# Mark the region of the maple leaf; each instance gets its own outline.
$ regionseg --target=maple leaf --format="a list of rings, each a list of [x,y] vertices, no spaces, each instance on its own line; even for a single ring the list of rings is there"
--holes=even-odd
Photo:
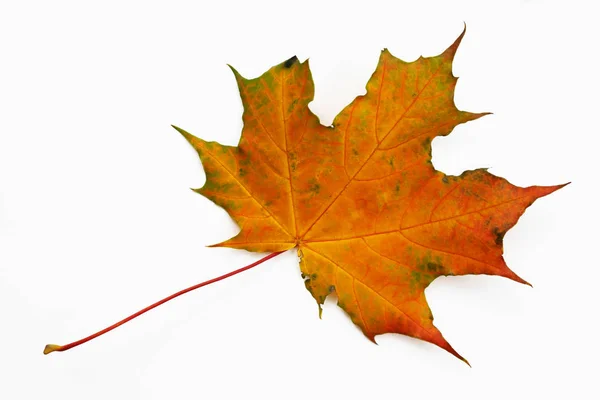
[[[404,62],[383,49],[376,69],[366,86],[366,94],[358,97],[335,118],[332,127],[323,126],[307,106],[313,100],[314,88],[308,61],[301,63],[294,57],[272,68],[256,79],[246,79],[233,69],[244,106],[242,136],[236,148],[202,140],[176,127],[199,153],[206,175],[206,184],[196,191],[225,209],[242,229],[235,237],[216,245],[258,252],[278,252],[297,247],[306,287],[321,307],[328,295],[335,292],[340,306],[369,339],[384,333],[400,333],[433,343],[464,360],[450,345],[435,326],[424,293],[425,288],[438,276],[480,274],[501,276],[523,283],[527,283],[508,268],[503,258],[503,236],[535,200],[565,185],[520,188],[482,169],[467,171],[459,176],[450,176],[435,170],[431,162],[431,142],[435,137],[447,135],[459,124],[477,119],[487,114],[459,111],[452,101],[457,78],[452,75],[452,61],[464,33],[441,55]]]
[[[225,209],[241,227],[240,233],[231,239],[215,245],[271,253],[250,265],[179,291],[94,334],[65,345],[47,344],[43,354],[65,351],[90,341],[179,296],[250,269],[296,246],[306,287],[317,301],[320,315],[326,297],[335,291],[340,306],[373,342],[376,335],[391,332],[404,334],[433,343],[466,362],[450,345],[433,324],[433,318],[423,291],[436,277],[444,275],[486,274],[502,276],[523,283],[527,283],[508,268],[502,256],[502,238],[532,202],[566,185],[520,188],[481,169],[465,172],[459,176],[449,176],[435,170],[431,162],[431,142],[434,137],[448,135],[456,125],[487,115],[459,111],[452,102],[456,80],[452,73],[452,60],[465,31],[442,55],[406,63],[383,50],[376,71],[368,82],[366,95],[359,96],[336,117],[332,127],[324,127],[307,106],[313,98],[314,88],[308,62],[300,63],[295,56],[253,80],[245,79],[233,68],[244,106],[244,127],[238,148],[204,141],[175,126],[198,151],[206,173],[206,184],[197,191]]]

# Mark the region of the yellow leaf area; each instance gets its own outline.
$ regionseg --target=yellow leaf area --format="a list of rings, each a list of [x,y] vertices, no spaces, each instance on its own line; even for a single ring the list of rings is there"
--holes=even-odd
[[[323,126],[308,107],[314,96],[314,86],[308,62],[300,63],[296,57],[274,67],[256,79],[245,79],[232,67],[244,106],[242,135],[238,147],[232,147],[205,141],[177,128],[199,153],[206,175],[206,184],[196,191],[225,209],[242,229],[237,236],[217,245],[257,252],[277,252],[297,247],[306,287],[321,307],[328,295],[335,292],[339,305],[372,341],[377,334],[400,333],[433,343],[463,360],[433,324],[433,318],[423,291],[437,276],[475,274],[496,275],[527,283],[508,268],[503,258],[502,238],[534,200],[563,186],[520,188],[481,169],[466,172],[459,176],[449,176],[435,170],[431,162],[431,142],[435,137],[448,135],[456,125],[484,116],[458,110],[453,100],[457,78],[452,75],[452,61],[463,34],[444,52],[437,56],[404,62],[383,49],[376,70],[367,84],[365,95],[359,96],[336,117],[331,127]]]

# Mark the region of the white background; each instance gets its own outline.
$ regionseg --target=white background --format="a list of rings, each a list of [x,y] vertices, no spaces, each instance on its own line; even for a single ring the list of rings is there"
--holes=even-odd
[[[274,399],[435,398],[440,399],[597,398],[599,274],[597,189],[599,181],[593,165],[598,153],[599,29],[594,1],[402,2],[398,1],[280,2],[125,2],[3,1],[0,10],[0,343],[0,399]],[[379,347],[368,341],[331,299],[319,321],[316,304],[304,287],[293,250],[234,278],[186,295],[97,340],[67,352],[42,356],[45,343],[66,344],[89,334],[177,290],[246,265],[263,255],[204,246],[229,238],[238,230],[225,212],[188,188],[202,186],[205,177],[195,152],[169,124],[175,124],[203,138],[235,146],[241,131],[241,104],[228,62],[249,78],[296,54],[302,61],[309,56],[317,93],[311,107],[325,125],[364,88],[383,47],[405,60],[439,54],[460,34],[465,20],[468,30],[455,59],[454,74],[460,76],[455,99],[458,108],[474,112],[491,111],[495,114],[458,127],[449,137],[434,140],[434,165],[450,175],[482,166],[518,185],[574,183],[535,203],[505,238],[505,256],[510,267],[534,285],[534,289],[498,277],[474,276],[437,279],[426,291],[438,327],[457,350],[471,362],[473,369],[433,345],[397,335],[378,336]]]

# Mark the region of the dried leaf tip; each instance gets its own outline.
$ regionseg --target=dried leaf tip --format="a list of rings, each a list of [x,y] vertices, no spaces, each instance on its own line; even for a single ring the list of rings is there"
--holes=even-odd
[[[294,56],[290,58],[284,62],[284,67],[286,68],[290,68],[296,63],[299,61],[296,55],[294,55]]]
[[[55,351],[60,351],[62,347],[62,346],[54,344],[47,344],[44,349],[43,354],[46,355]]]

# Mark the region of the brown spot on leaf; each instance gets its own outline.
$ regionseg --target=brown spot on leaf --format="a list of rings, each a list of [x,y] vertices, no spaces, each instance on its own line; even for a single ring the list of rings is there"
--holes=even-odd
[[[495,241],[496,245],[502,245],[503,241],[503,237],[505,236],[506,232],[506,230],[500,230],[499,228],[495,227],[492,231],[493,235],[494,233]]]

